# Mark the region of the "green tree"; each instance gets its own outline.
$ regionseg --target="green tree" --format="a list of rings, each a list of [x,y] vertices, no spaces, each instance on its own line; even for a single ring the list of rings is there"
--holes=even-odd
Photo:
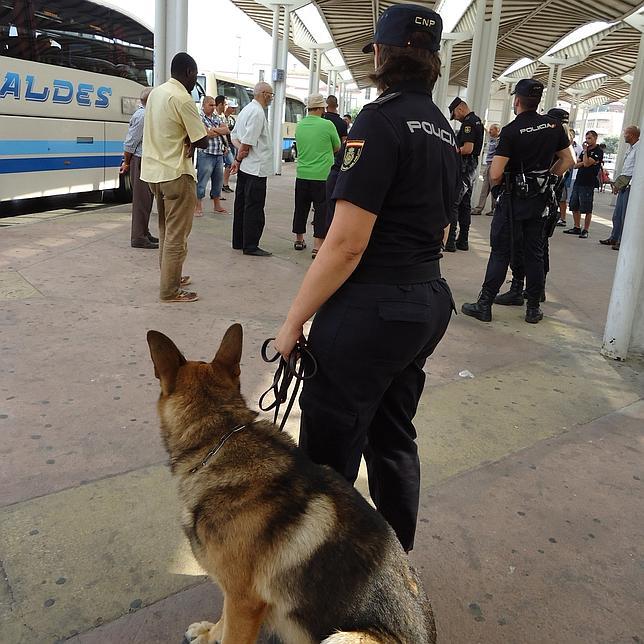
[[[606,154],[616,154],[618,149],[619,141],[619,137],[615,136],[608,136],[603,139],[603,142],[606,146]]]

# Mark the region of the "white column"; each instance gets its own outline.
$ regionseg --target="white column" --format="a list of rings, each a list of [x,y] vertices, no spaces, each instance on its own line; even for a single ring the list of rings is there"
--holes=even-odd
[[[555,79],[553,87],[552,95],[551,100],[551,104],[549,109],[556,106],[560,89],[561,81],[564,67],[561,65],[557,65],[555,73]]]
[[[624,225],[621,244],[614,278],[601,353],[605,356],[619,360],[625,359],[630,349],[634,349],[640,353],[644,353],[644,170],[644,154],[638,154],[631,184],[629,199]],[[644,130],[644,118],[639,127]]]
[[[434,90],[434,102],[442,112],[447,110],[447,97],[448,93],[449,79],[451,72],[451,63],[454,41],[450,39],[443,41],[441,56],[442,60],[441,75],[436,84]]]
[[[278,68],[283,74],[283,80],[273,81],[274,100],[273,101],[274,106],[273,141],[273,149],[274,171],[275,175],[280,175],[282,166],[282,127],[284,119],[286,95],[287,69],[290,28],[290,6],[286,4],[283,8],[284,12],[283,16],[282,33],[283,34],[279,59],[278,64]]]
[[[173,55],[179,52],[187,52],[188,28],[188,0],[175,0],[176,3],[175,16],[176,21],[174,26],[175,36],[175,48],[176,50]]]
[[[644,107],[644,31],[641,36],[637,63],[633,71],[633,79],[625,109],[623,125],[624,128],[637,123]],[[616,160],[616,170],[620,170],[623,162],[626,151],[626,144],[621,135]]]
[[[476,106],[478,110],[477,114],[484,120],[486,119],[488,110],[493,72],[496,55],[496,50],[502,5],[502,0],[494,0],[491,20],[486,23],[486,44],[485,57],[481,60],[479,79],[477,86]]]
[[[169,69],[166,68],[166,16],[167,4],[166,0],[155,0],[155,7],[154,42],[154,85],[157,86],[166,81],[169,76]]]
[[[474,102],[476,95],[476,86],[478,75],[478,65],[481,55],[485,55],[485,51],[484,47],[485,41],[485,31],[484,27],[485,19],[486,0],[476,0],[476,11],[475,24],[472,42],[472,47],[468,75],[466,99],[471,109],[475,109]]]
[[[314,51],[315,55],[315,69],[313,81],[313,91],[310,93],[318,93],[319,91],[320,80],[321,72],[321,59],[322,53],[321,49],[316,48]]]
[[[316,62],[315,51],[313,48],[309,50],[309,77],[308,94],[310,95],[314,93],[314,87],[315,79],[314,81],[315,73],[315,64]]]
[[[272,6],[273,11],[272,34],[271,67],[271,71],[268,76],[267,82],[272,83],[273,73],[278,67],[280,41],[279,40],[279,30],[281,6],[276,4]],[[275,100],[269,107],[269,111],[268,120],[271,133],[275,131]]]
[[[510,121],[511,114],[512,112],[513,98],[511,94],[513,90],[513,84],[509,82],[506,86],[507,97],[506,95],[501,118],[501,127],[507,125]]]
[[[551,64],[548,64],[548,79],[546,89],[546,96],[544,102],[543,100],[542,108],[545,112],[553,106],[549,103],[553,92],[554,79],[555,71],[555,65]]]

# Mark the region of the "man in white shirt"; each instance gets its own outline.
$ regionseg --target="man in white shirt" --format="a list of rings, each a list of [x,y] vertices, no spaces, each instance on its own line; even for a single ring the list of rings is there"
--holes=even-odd
[[[187,252],[187,239],[191,230],[196,200],[196,173],[192,160],[195,148],[205,149],[208,144],[206,130],[190,93],[194,87],[197,76],[197,65],[193,58],[183,51],[173,57],[171,65],[171,79],[154,89],[148,97],[144,127],[141,179],[147,182],[156,199],[159,219],[160,281],[160,299],[164,302],[192,302],[198,299],[198,294],[181,289],[190,282],[188,275],[182,278],[181,271]]]
[[[630,147],[625,156],[621,173],[615,180],[612,185],[613,194],[618,194],[613,216],[613,228],[610,237],[599,242],[601,245],[609,245],[615,250],[619,250],[620,246],[624,220],[626,212],[630,190],[630,183],[634,170],[639,147],[640,131],[637,126],[629,126],[624,131],[624,141],[630,145]]]
[[[230,173],[238,175],[234,207],[232,248],[242,250],[245,255],[268,257],[273,254],[258,247],[264,227],[265,221],[264,209],[266,193],[266,178],[272,172],[273,158],[268,125],[264,110],[272,103],[274,94],[270,85],[261,81],[254,87],[254,100],[241,110],[231,135],[233,143],[237,149],[237,154]]]

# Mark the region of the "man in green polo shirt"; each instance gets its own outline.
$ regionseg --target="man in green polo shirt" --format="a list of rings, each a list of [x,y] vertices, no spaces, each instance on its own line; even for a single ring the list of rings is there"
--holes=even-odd
[[[313,94],[307,98],[307,115],[298,124],[295,135],[297,148],[297,174],[295,190],[295,205],[293,221],[293,232],[296,236],[294,244],[295,250],[303,250],[307,247],[304,238],[307,220],[312,204],[314,209],[313,227],[314,231],[314,245],[312,257],[316,255],[323,241],[326,225],[326,180],[334,160],[334,154],[340,147],[340,140],[333,122],[322,118],[325,108],[324,98],[319,94]]]

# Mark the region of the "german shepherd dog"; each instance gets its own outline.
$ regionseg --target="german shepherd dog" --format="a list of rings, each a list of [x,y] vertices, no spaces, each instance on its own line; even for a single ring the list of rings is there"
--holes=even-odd
[[[189,626],[185,639],[195,644],[253,644],[263,624],[286,644],[423,644],[437,641],[432,609],[417,575],[389,525],[350,484],[329,468],[313,464],[286,433],[280,432],[268,421],[257,421],[257,413],[248,408],[240,392],[240,361],[242,353],[242,328],[237,323],[228,329],[212,363],[187,361],[172,341],[160,332],[148,331],[147,339],[161,391],[158,406],[162,438],[170,457],[170,468],[177,481],[182,510],[182,525],[198,562],[221,587],[224,597],[222,616],[218,623],[201,622]]]

